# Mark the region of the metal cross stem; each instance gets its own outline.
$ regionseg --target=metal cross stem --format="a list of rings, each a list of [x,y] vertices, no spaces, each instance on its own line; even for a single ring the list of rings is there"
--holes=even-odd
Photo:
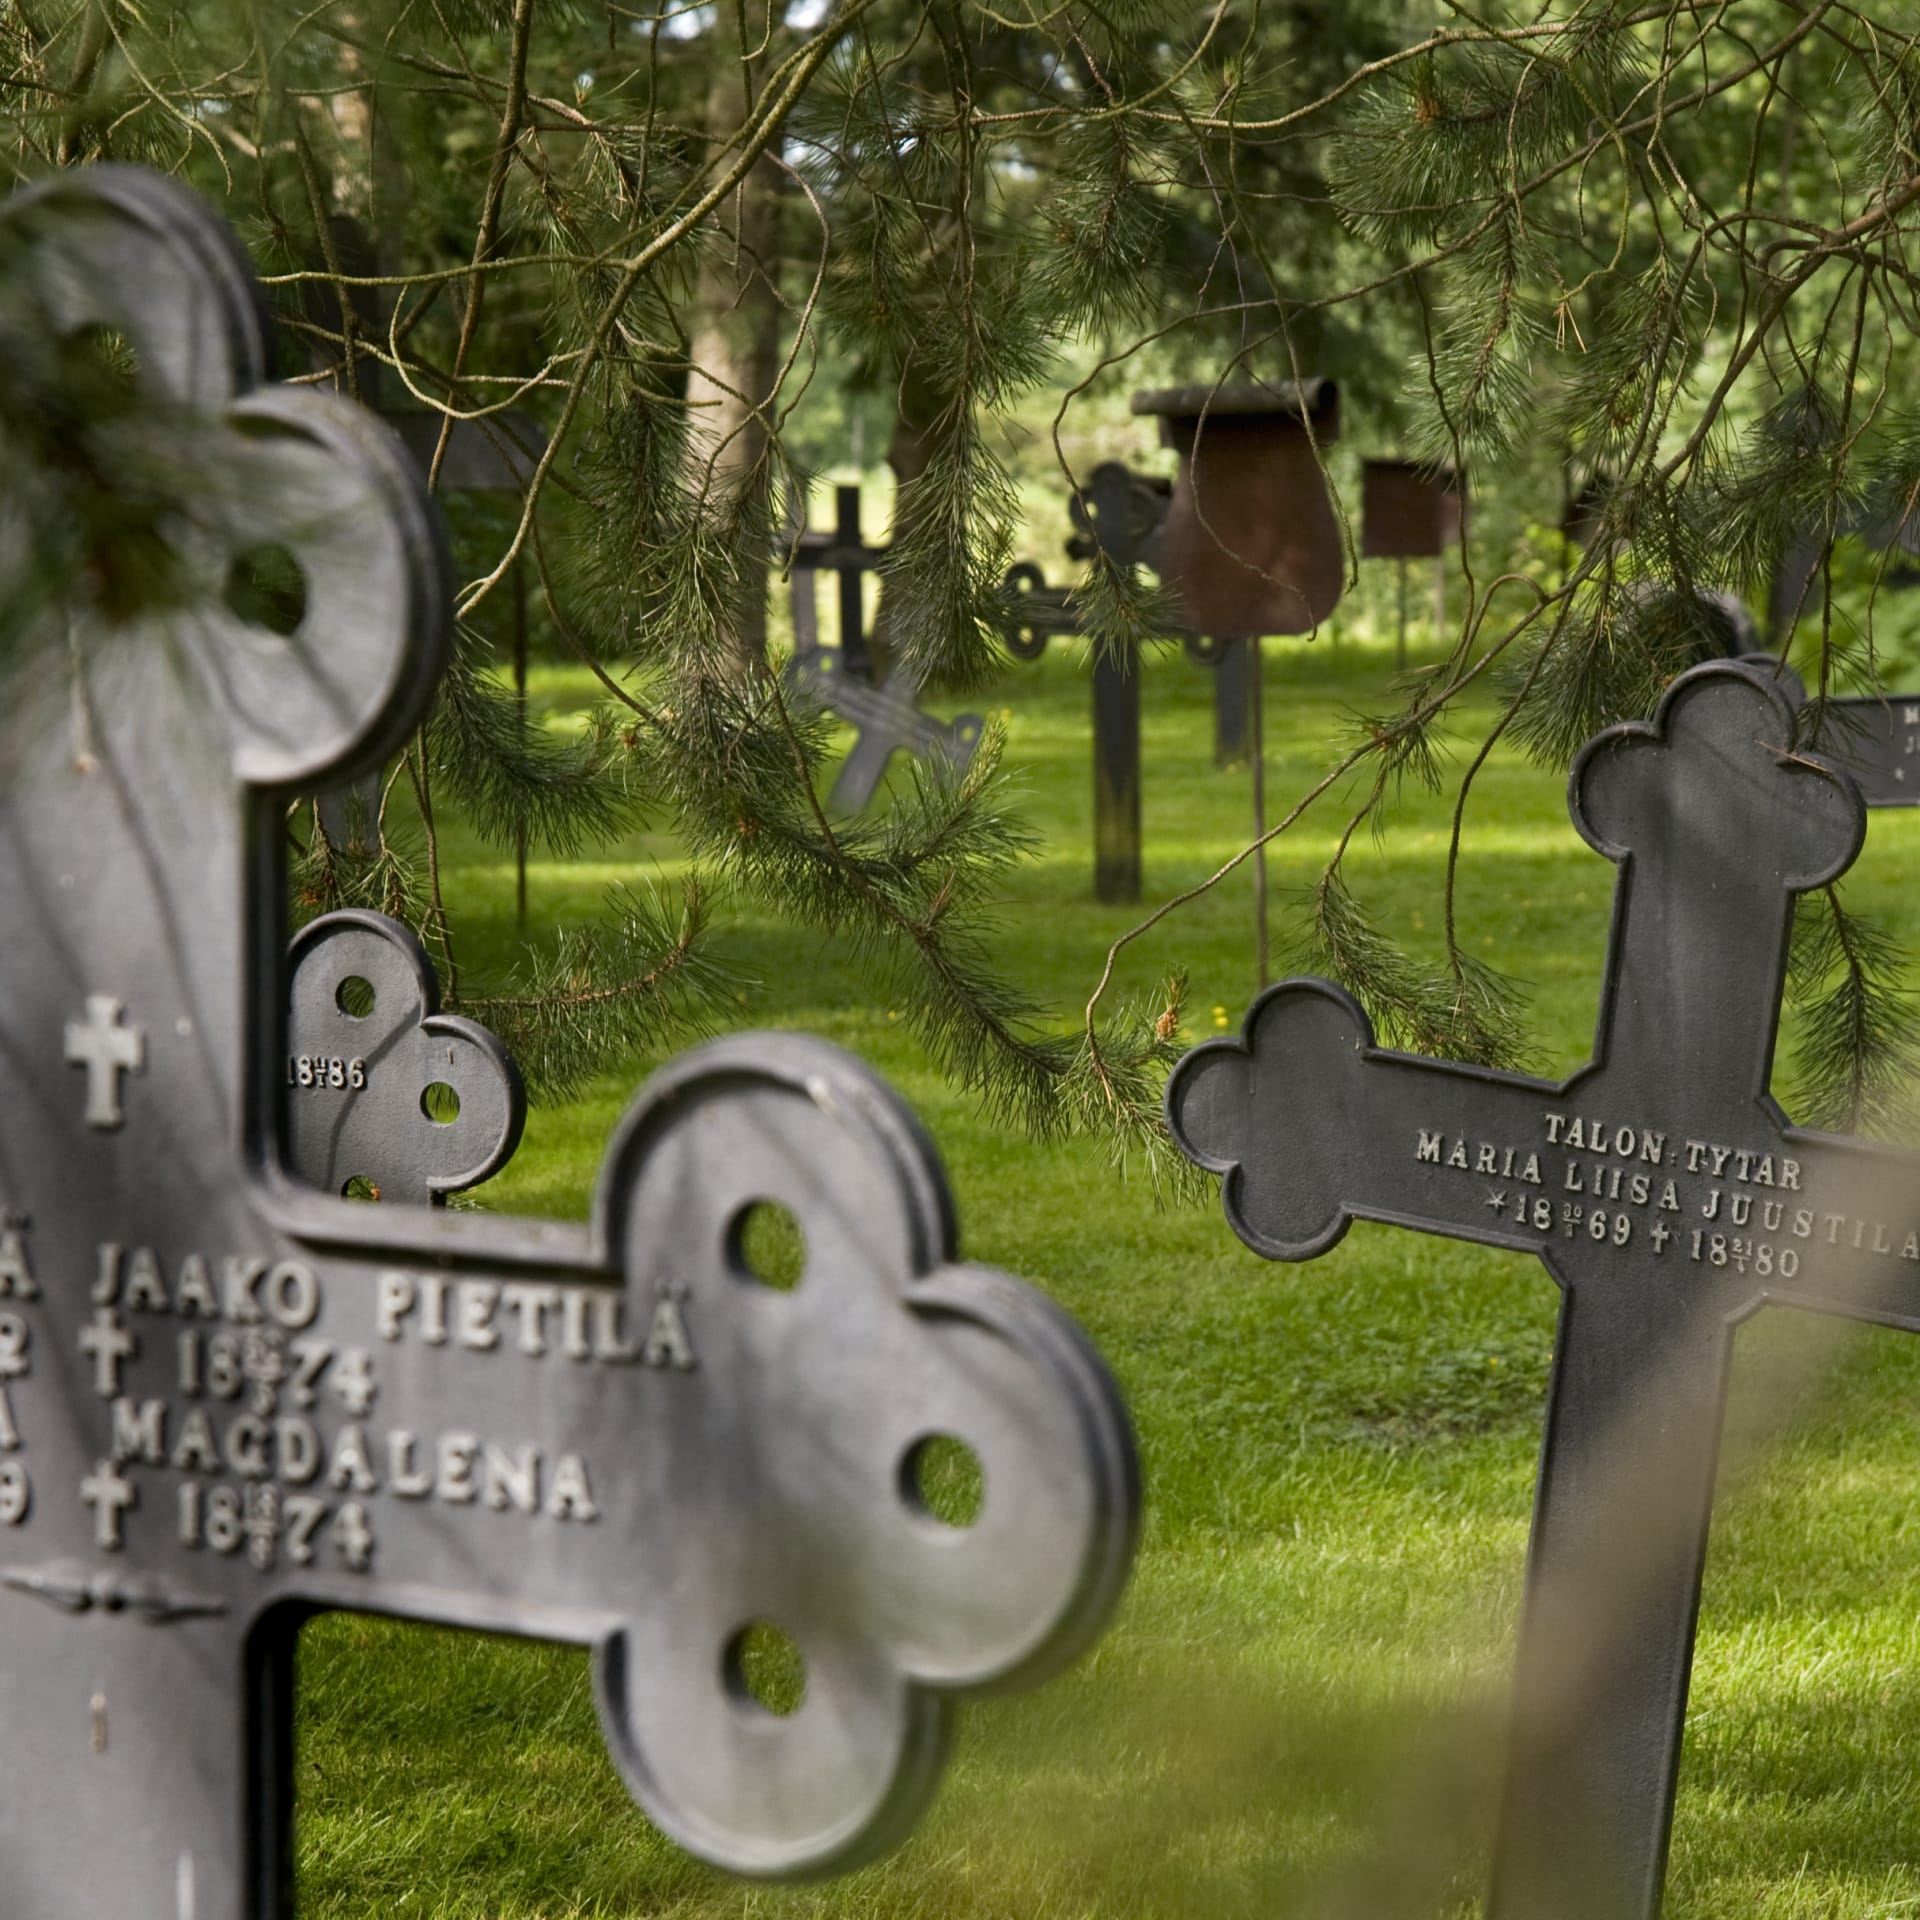
[[[1270,1258],[1302,1261],[1333,1247],[1356,1217],[1536,1253],[1563,1293],[1530,1553],[1508,1792],[1489,1910],[1501,1920],[1648,1920],[1659,1908],[1731,1345],[1737,1327],[1763,1306],[1793,1306],[1920,1332],[1920,1230],[1913,1155],[1791,1126],[1768,1091],[1795,896],[1843,873],[1860,849],[1865,814],[1852,781],[1796,747],[1789,702],[1745,666],[1700,667],[1674,682],[1654,724],[1614,727],[1588,743],[1571,774],[1571,815],[1584,838],[1621,868],[1592,1064],[1559,1085],[1380,1049],[1359,1006],[1325,981],[1282,982],[1254,1005],[1242,1040],[1203,1045],[1179,1065],[1167,1088],[1170,1125],[1186,1153],[1222,1176],[1227,1217],[1239,1237]]]

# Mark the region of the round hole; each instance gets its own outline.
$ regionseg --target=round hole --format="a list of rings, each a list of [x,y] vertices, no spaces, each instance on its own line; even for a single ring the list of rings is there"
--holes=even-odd
[[[336,1004],[342,1012],[353,1018],[362,1019],[373,1013],[376,997],[372,984],[362,976],[350,974],[341,980],[336,991]]]
[[[723,1675],[729,1692],[739,1704],[781,1718],[798,1711],[805,1696],[805,1663],[792,1637],[770,1622],[756,1621],[732,1636],[723,1655]]]
[[[429,1120],[439,1125],[448,1125],[457,1120],[462,1107],[457,1090],[447,1083],[437,1081],[428,1084],[422,1092],[420,1104],[422,1111]]]
[[[794,1214],[781,1203],[764,1199],[751,1202],[734,1217],[730,1232],[730,1256],[737,1272],[773,1290],[787,1292],[796,1288],[803,1276],[807,1257],[804,1237]]]
[[[242,621],[284,636],[294,634],[306,616],[307,598],[305,576],[293,554],[283,546],[269,543],[236,553],[229,566],[224,596],[228,608]]]
[[[341,1188],[342,1196],[351,1201],[372,1203],[380,1201],[380,1189],[373,1180],[363,1175],[355,1175],[346,1180]]]
[[[120,412],[135,398],[139,372],[138,355],[129,337],[122,330],[103,325],[86,325],[64,336],[58,347],[68,392],[88,411]]]
[[[901,1494],[911,1509],[949,1528],[968,1528],[976,1523],[984,1505],[984,1472],[975,1450],[953,1436],[935,1433],[916,1442],[903,1457],[900,1469]]]

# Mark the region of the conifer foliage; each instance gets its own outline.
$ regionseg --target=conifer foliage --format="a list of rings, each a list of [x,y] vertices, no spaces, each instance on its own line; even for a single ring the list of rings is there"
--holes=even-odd
[[[458,658],[427,724],[337,845],[308,812],[289,820],[310,905],[362,899],[409,915],[439,946],[455,997],[504,1027],[546,1085],[572,1086],[606,1055],[699,1025],[727,976],[723,907],[736,892],[855,945],[946,1072],[1022,1123],[1158,1150],[1157,1082],[1179,1040],[1179,985],[1110,1015],[1116,948],[1077,1032],[1064,1034],[994,961],[995,886],[1029,846],[989,737],[966,775],[908,774],[872,819],[834,819],[820,801],[821,724],[790,701],[768,652],[766,610],[805,491],[808,400],[852,390],[885,407],[897,490],[880,639],[897,672],[968,689],[997,673],[1019,509],[1004,424],[1065,366],[1085,372],[1065,402],[1138,376],[1343,380],[1349,433],[1459,467],[1474,494],[1455,629],[1395,710],[1371,716],[1274,833],[1341,791],[1360,796],[1302,919],[1306,946],[1408,1044],[1509,1064],[1525,1056],[1517,992],[1457,939],[1453,889],[1477,771],[1504,738],[1557,765],[1599,724],[1647,712],[1673,674],[1715,644],[1696,592],[1729,587],[1765,609],[1776,641],[1800,633],[1814,698],[1876,678],[1883,578],[1920,489],[1920,435],[1899,402],[1918,318],[1909,245],[1920,200],[1920,48],[1899,9],[1809,0],[1556,0],[1543,7],[1282,0],[339,0],[14,0],[0,14],[11,177],[109,158],[178,171],[224,207],[274,298],[286,375],[440,418],[434,483],[445,486],[456,426],[520,462],[522,494],[450,501],[461,581]],[[568,848],[645,818],[673,826],[698,876],[677,901],[633,889],[501,983],[462,974],[434,824],[449,803],[497,841]],[[1833,897],[1809,903],[1795,977],[1808,1002],[1808,1093],[1853,1118],[1883,1107],[1905,1021],[1885,940]],[[1439,964],[1409,960],[1351,891],[1343,862],[1358,830],[1383,828],[1405,779],[1452,786],[1457,808]],[[586,665],[604,697],[577,736],[529,727],[498,664],[520,602],[542,650]],[[76,389],[62,369],[0,356],[0,438],[41,454]],[[1149,639],[1166,614],[1148,584],[1095,559],[1078,593],[1104,642]],[[109,461],[54,467],[136,515]],[[1459,709],[1493,689],[1497,713],[1457,759]],[[1578,545],[1552,531],[1574,494],[1589,505]]]

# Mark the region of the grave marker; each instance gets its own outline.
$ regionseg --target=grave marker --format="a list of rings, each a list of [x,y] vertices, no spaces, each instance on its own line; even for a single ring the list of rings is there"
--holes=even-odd
[[[1218,637],[1176,626],[1166,636],[1179,638],[1187,657],[1214,672],[1215,762],[1220,767],[1236,766],[1249,758],[1249,684],[1257,669],[1250,641]],[[1010,569],[1004,583],[1012,617],[1003,639],[1011,656],[1024,662],[1039,659],[1053,635],[1079,634],[1083,629],[1067,589],[1049,587],[1043,567],[1023,561]],[[1126,548],[1135,563],[1158,568],[1158,541],[1172,500],[1171,483],[1158,476],[1137,472],[1119,463],[1104,463],[1124,476],[1128,492]],[[1086,561],[1102,549],[1095,531],[1093,505],[1102,488],[1101,467],[1093,469],[1089,490],[1070,499],[1069,512],[1078,531],[1065,543],[1067,557]]]
[[[281,1920],[289,1912],[292,1668],[298,1623],[338,1606],[590,1646],[608,1746],[639,1803],[678,1842],[732,1870],[768,1876],[844,1867],[899,1838],[933,1787],[953,1693],[1037,1678],[1095,1634],[1129,1566],[1139,1491],[1125,1414],[1098,1358],[1065,1316],[1011,1279],[955,1261],[953,1214],[938,1159],[910,1113],[866,1067],[802,1035],[739,1036],[693,1051],[657,1073],[614,1136],[588,1226],[342,1203],[286,1174],[284,827],[287,804],[390,752],[416,723],[446,652],[449,583],[431,511],[404,452],[370,415],[329,395],[270,386],[255,288],[238,247],[182,187],[148,174],[95,166],[15,196],[0,214],[5,289],[60,337],[98,323],[122,329],[138,354],[141,429],[178,438],[200,511],[170,530],[193,594],[106,619],[80,593],[13,631],[0,658],[0,894],[0,1017],[10,1096],[0,1108],[0,1852],[9,1920]],[[245,625],[218,598],[228,556],[267,541],[289,548],[305,577],[306,614],[293,636]],[[912,1466],[941,1433],[969,1444],[984,1467],[985,1505],[966,1530],[940,1526],[918,1499]],[[783,1627],[806,1663],[804,1702],[780,1718],[747,1697],[742,1636],[755,1621]],[[766,1204],[792,1212],[808,1255],[791,1293],[756,1278],[744,1229]],[[18,585],[18,517],[0,505],[0,568]]]
[[[941,723],[918,707],[918,688],[897,670],[878,686],[870,685],[871,662],[861,620],[860,573],[884,557],[884,549],[867,549],[860,537],[858,488],[838,488],[838,528],[828,544],[804,535],[790,575],[795,649],[786,671],[787,686],[856,728],[856,740],[836,778],[829,802],[841,812],[859,812],[872,802],[894,752],[904,750],[924,762],[942,762],[962,773],[970,764],[984,728],[980,715],[965,714]],[[840,646],[832,650],[821,644],[815,595],[817,572],[833,567],[840,575]]]
[[[1362,557],[1395,560],[1398,590],[1397,667],[1405,670],[1408,617],[1408,560],[1418,558],[1434,559],[1435,632],[1445,632],[1445,550],[1460,544],[1465,529],[1465,483],[1456,471],[1403,460],[1370,459],[1363,464]]]
[[[1920,806],[1920,693],[1889,692],[1875,695],[1829,697],[1824,706],[1817,741],[1819,750],[1836,760],[1854,778],[1869,809]],[[1769,653],[1746,653],[1740,661],[1775,683],[1797,711],[1809,698],[1801,675],[1786,662]]]
[[[1920,1234],[1914,1227],[1912,1155],[1791,1126],[1768,1092],[1794,897],[1843,873],[1860,849],[1865,815],[1851,780],[1796,748],[1790,704],[1748,668],[1714,663],[1676,679],[1653,722],[1612,727],[1589,742],[1572,769],[1570,811],[1587,843],[1620,866],[1593,1063],[1560,1085],[1381,1049],[1361,1008],[1331,983],[1290,980],[1255,1002],[1242,1040],[1202,1045],[1181,1062],[1167,1088],[1170,1126],[1188,1156],[1219,1174],[1233,1230],[1265,1257],[1303,1261],[1327,1250],[1360,1218],[1536,1253],[1562,1291],[1519,1656],[1517,1729],[1489,1911],[1501,1920],[1649,1920],[1660,1903],[1732,1334],[1761,1305],[1789,1305],[1920,1332]]]
[[[302,1178],[331,1195],[361,1184],[369,1198],[398,1203],[444,1205],[446,1196],[483,1183],[509,1161],[521,1138],[527,1102],[517,1067],[496,1036],[471,1019],[439,1012],[439,981],[424,947],[403,923],[368,910],[343,910],[309,922],[292,940],[287,1076],[289,1162]]]

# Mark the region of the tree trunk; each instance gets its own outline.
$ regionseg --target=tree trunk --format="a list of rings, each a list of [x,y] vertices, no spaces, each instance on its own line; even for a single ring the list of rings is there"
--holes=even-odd
[[[780,306],[777,284],[782,175],[772,158],[762,158],[717,216],[718,226],[698,275],[688,394],[692,425],[689,441],[690,476],[737,518],[740,537],[732,543],[742,566],[733,637],[737,663],[746,672],[764,665],[767,652],[767,577],[771,544],[767,518],[770,489],[768,416],[780,370]],[[715,27],[706,124],[717,147],[742,125],[750,108],[751,67],[766,61],[743,59],[735,9],[720,7]]]

